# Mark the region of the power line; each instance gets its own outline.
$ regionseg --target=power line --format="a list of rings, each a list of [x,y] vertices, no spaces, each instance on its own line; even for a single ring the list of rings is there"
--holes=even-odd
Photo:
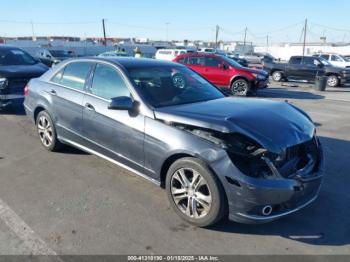
[[[312,25],[326,29],[332,30],[335,31],[346,32],[350,32],[350,30],[348,29],[343,29],[331,27],[329,26],[316,23],[311,23]]]
[[[35,24],[52,25],[71,25],[78,24],[76,25],[85,24],[95,24],[99,23],[98,21],[94,21],[78,22],[43,22],[39,21],[35,22],[31,21],[26,21],[8,20],[0,20],[0,23],[5,23],[22,24],[31,24],[31,23]]]

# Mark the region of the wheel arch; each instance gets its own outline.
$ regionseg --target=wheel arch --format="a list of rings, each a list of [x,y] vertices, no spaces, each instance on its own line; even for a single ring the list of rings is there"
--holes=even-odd
[[[38,116],[40,112],[44,111],[47,109],[42,105],[38,105],[35,109],[33,115],[34,121],[36,124],[37,116]]]
[[[277,71],[281,73],[282,77],[285,77],[285,74],[283,70],[279,69],[278,69],[274,68],[276,69],[271,69],[270,72],[270,76],[274,75],[272,74],[276,72],[277,72]]]
[[[165,184],[167,173],[171,165],[176,161],[182,158],[189,157],[197,157],[193,154],[187,153],[176,153],[171,155],[166,158],[161,167],[160,174],[160,186],[163,188],[165,188]]]
[[[230,83],[230,87],[232,86],[233,82],[239,79],[243,79],[243,80],[247,81],[247,82],[250,88],[251,82],[246,76],[242,75],[235,75],[235,76],[231,78]]]
[[[326,71],[325,76],[329,76],[333,75],[339,77],[340,77],[340,74],[335,72],[327,72]]]

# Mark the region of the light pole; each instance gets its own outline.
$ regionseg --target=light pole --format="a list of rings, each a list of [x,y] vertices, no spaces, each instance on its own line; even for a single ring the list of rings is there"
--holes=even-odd
[[[168,42],[168,27],[170,23],[168,22],[165,23],[166,27],[166,42]]]

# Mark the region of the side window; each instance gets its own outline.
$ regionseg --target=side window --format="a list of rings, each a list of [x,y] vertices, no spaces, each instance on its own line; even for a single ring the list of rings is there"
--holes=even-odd
[[[62,69],[58,72],[57,72],[51,80],[52,82],[57,83],[59,84],[61,81],[64,69]]]
[[[318,60],[314,58],[310,57],[305,57],[304,60],[303,64],[304,63],[305,65],[309,65],[316,66],[318,62]]]
[[[188,57],[187,64],[191,65],[200,66],[204,66],[205,64],[205,60],[204,62],[205,57],[197,56],[190,56],[192,57]]]
[[[223,63],[220,60],[213,57],[206,57],[205,60],[205,66],[212,67],[218,67],[220,63],[221,64]]]
[[[301,59],[302,61],[301,57],[293,57],[291,58],[289,63],[292,64],[296,65],[301,64]]]
[[[338,56],[334,55],[332,55],[331,60],[332,61],[338,61],[336,62],[342,61]]]
[[[182,64],[186,64],[187,60],[187,57],[183,57],[185,58],[178,59],[177,62]]]
[[[91,63],[83,62],[75,62],[67,65],[64,70],[63,75],[60,81],[60,84],[69,87],[79,90],[83,90],[86,80],[91,68]]]
[[[327,60],[329,60],[329,55],[321,55],[321,57]]]
[[[115,97],[126,96],[130,96],[130,92],[127,86],[119,73],[113,68],[107,65],[97,64],[95,70],[91,87],[91,93],[102,98],[106,99],[110,99]]]

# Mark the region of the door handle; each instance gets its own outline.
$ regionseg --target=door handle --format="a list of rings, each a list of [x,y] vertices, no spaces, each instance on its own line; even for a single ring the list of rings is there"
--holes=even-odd
[[[87,103],[85,104],[85,108],[86,108],[91,111],[94,111],[95,110],[94,106],[89,103]]]
[[[56,96],[57,94],[57,93],[53,88],[50,92],[51,94]]]

